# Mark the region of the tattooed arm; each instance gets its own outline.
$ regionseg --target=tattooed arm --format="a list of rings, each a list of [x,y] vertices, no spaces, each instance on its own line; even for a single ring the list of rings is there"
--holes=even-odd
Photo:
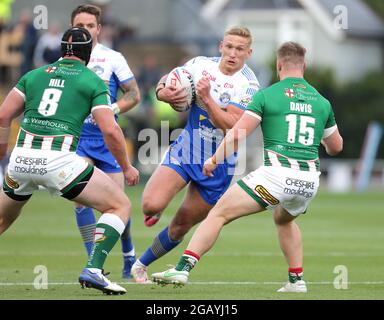
[[[138,104],[140,101],[140,92],[137,83],[135,79],[133,79],[121,85],[121,89],[124,91],[124,95],[116,102],[116,104],[118,108],[114,107],[115,114],[116,113],[123,113],[128,111]]]

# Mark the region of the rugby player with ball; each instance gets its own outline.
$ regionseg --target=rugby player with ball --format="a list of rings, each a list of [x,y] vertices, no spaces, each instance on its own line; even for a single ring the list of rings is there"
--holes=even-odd
[[[259,83],[254,73],[245,63],[252,53],[252,37],[250,31],[243,27],[233,27],[226,31],[219,47],[221,57],[196,57],[190,60],[181,68],[171,71],[170,76],[166,75],[160,79],[156,89],[156,95],[159,100],[169,103],[177,111],[189,110],[188,121],[181,134],[170,146],[162,161],[147,183],[143,193],[142,202],[142,208],[147,226],[151,226],[158,222],[163,211],[178,192],[188,187],[185,198],[169,224],[156,237],[144,253],[134,264],[131,271],[136,283],[148,283],[147,268],[150,264],[170,251],[179,244],[191,228],[205,218],[210,210],[216,203],[228,188],[233,177],[236,155],[218,166],[214,173],[214,178],[210,178],[203,175],[203,165],[206,160],[212,157],[227,131],[239,120],[252,97],[259,90]],[[190,74],[195,87],[196,99],[193,99],[193,92],[190,81],[185,79]],[[179,72],[179,80],[176,76],[175,71]]]

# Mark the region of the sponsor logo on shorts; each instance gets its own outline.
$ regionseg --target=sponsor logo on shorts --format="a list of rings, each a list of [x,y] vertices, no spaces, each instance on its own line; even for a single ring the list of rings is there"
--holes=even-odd
[[[8,174],[6,174],[5,179],[6,184],[12,189],[16,189],[19,188],[19,184],[14,180],[11,178],[10,178]]]
[[[15,166],[14,168],[15,172],[25,174],[34,174],[43,176],[44,175],[48,172],[46,168],[37,168],[34,166],[25,167],[19,166]]]
[[[315,187],[315,183],[312,181],[307,181],[288,177],[285,182],[286,186],[284,189],[284,193],[291,195],[298,195],[302,196],[306,198],[312,198],[314,193]],[[295,188],[292,187],[297,187]]]
[[[41,158],[29,157],[19,156],[15,158],[15,163],[19,164],[21,166],[16,166],[14,167],[14,171],[19,173],[28,174],[44,175],[48,172],[46,168],[45,167],[47,164],[47,158]]]
[[[255,188],[255,190],[261,198],[272,205],[276,205],[279,204],[279,200],[275,198],[275,197],[271,195],[267,189],[261,185],[257,185]]]
[[[17,156],[15,160],[15,162],[19,164],[30,165],[47,165],[47,158],[39,158],[31,157]]]

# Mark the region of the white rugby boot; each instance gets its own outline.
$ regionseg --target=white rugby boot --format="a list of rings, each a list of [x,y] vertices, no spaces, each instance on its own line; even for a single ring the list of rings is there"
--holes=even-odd
[[[298,280],[294,283],[288,282],[281,288],[276,291],[279,292],[291,292],[302,293],[306,293],[307,291],[307,289],[306,284],[304,280]]]
[[[163,285],[171,284],[183,286],[183,285],[187,284],[189,275],[189,272],[185,271],[179,271],[174,268],[172,268],[162,272],[160,272],[152,274],[151,277],[153,282]]]

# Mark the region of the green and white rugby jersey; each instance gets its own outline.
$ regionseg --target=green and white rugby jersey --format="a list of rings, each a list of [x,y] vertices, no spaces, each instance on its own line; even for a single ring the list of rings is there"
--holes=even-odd
[[[318,93],[318,91],[302,78],[287,78],[255,94],[252,101],[248,106],[246,112],[260,119],[264,141],[264,166],[281,166],[306,171],[319,171],[318,149],[322,138],[327,136],[336,129],[336,124],[334,114],[330,102]]]
[[[96,108],[110,108],[109,92],[106,85],[98,76],[79,61],[64,59],[31,71],[22,77],[14,89],[25,99],[25,108],[24,115],[17,140],[17,147],[50,150],[75,151],[78,143],[81,128],[85,118]]]

